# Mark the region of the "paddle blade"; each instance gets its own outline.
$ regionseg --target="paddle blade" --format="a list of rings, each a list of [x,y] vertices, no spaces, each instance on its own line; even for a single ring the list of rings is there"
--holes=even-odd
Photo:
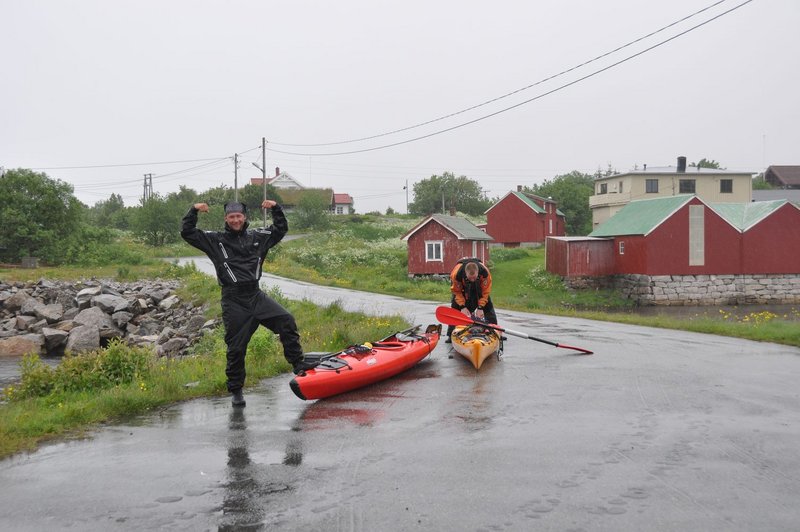
[[[594,354],[593,351],[588,350],[583,348],[562,344],[558,344],[557,347],[561,348],[574,350],[584,354],[590,355]]]
[[[441,306],[436,308],[435,313],[437,320],[444,324],[456,326],[461,325],[471,325],[475,323],[475,321],[465,315],[460,311],[451,307]]]

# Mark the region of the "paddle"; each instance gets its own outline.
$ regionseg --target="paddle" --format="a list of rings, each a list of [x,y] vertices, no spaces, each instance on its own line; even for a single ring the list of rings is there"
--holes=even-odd
[[[451,307],[439,306],[436,310],[436,318],[442,323],[455,326],[462,325],[479,325],[487,327],[516,336],[548,344],[556,347],[574,350],[586,354],[594,354],[590,350],[558,343],[531,336],[525,333],[515,331],[482,321],[475,320],[466,316],[460,311]]]

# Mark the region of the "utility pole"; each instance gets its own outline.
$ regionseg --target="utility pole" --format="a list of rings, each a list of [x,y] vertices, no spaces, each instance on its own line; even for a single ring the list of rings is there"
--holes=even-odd
[[[153,196],[152,173],[147,173],[149,174],[144,174],[143,199],[143,203],[150,199]]]
[[[234,153],[234,201],[238,202],[238,154]]]
[[[267,198],[267,191],[266,168],[266,142],[265,137],[262,137],[262,168],[261,166],[262,173],[263,199],[266,200]],[[267,208],[262,209],[263,219],[263,227],[266,228],[267,226]]]
[[[408,199],[408,181],[406,178],[404,189],[406,193],[406,214],[409,214]]]

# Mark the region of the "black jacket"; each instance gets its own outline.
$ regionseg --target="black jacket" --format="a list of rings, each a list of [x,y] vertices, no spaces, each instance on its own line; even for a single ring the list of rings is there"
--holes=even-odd
[[[273,223],[269,228],[249,230],[247,221],[241,231],[235,232],[225,223],[225,232],[197,230],[198,211],[192,206],[183,218],[181,235],[184,240],[194,247],[204,252],[214,264],[219,284],[223,286],[235,286],[259,281],[262,273],[262,264],[269,249],[279,243],[288,231],[288,223],[281,207],[276,204],[271,210]]]

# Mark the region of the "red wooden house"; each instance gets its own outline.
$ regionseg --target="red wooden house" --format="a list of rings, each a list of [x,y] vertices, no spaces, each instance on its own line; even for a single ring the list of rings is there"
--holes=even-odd
[[[671,275],[699,275],[800,273],[800,209],[785,200],[733,204],[708,204],[695,195],[683,195],[630,202],[621,210],[591,233],[589,237],[607,238],[612,249],[614,274]],[[560,267],[555,263],[551,266],[555,270]]]
[[[523,192],[519,186],[517,191],[511,191],[486,211],[487,219],[486,231],[494,240],[495,244],[499,244],[505,247],[525,247],[543,245],[547,236],[562,236],[566,234],[565,225],[565,215],[559,211],[555,201]]]
[[[484,262],[489,261],[489,242],[493,239],[469,221],[459,217],[433,214],[418,224],[402,237],[408,247],[408,275],[448,275],[458,260],[465,257],[476,257]]]

